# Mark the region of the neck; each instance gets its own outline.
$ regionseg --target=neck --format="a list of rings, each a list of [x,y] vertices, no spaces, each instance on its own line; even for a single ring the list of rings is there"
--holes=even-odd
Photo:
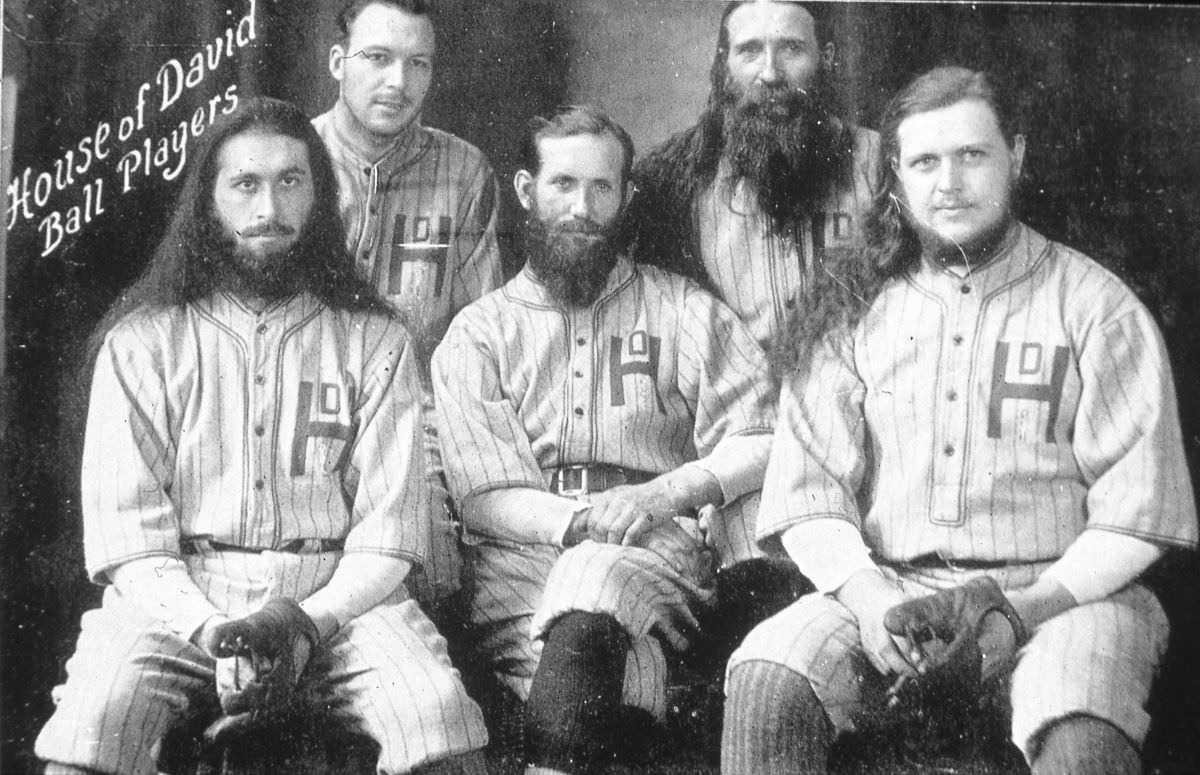
[[[376,162],[415,130],[412,124],[398,134],[389,136],[380,135],[370,131],[355,117],[343,101],[340,99],[335,103],[333,112],[334,124],[340,134],[347,139],[357,152],[372,163]]]

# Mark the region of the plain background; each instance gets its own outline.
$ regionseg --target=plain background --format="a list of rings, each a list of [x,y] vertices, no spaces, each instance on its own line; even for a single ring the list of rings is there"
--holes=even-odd
[[[1123,274],[1160,319],[1173,360],[1190,460],[1200,460],[1198,252],[1200,221],[1200,13],[1182,7],[839,3],[837,83],[848,115],[872,127],[887,96],[914,75],[940,63],[986,68],[1013,81],[1023,94],[1029,148],[1021,195],[1021,216],[1048,235],[1081,249]],[[3,454],[0,542],[3,772],[27,772],[33,736],[50,712],[50,693],[78,631],[78,618],[100,595],[83,577],[77,475],[84,407],[78,396],[80,344],[103,311],[144,265],[163,226],[178,184],[152,176],[121,196],[111,158],[91,172],[106,175],[106,211],[44,258],[35,219],[9,229],[3,255],[5,356],[0,414]],[[597,101],[624,123],[644,151],[691,123],[704,105],[721,3],[698,0],[446,0],[439,4],[436,86],[424,119],[478,145],[493,160],[504,194],[501,226],[509,272],[520,264],[510,247],[520,216],[510,185],[527,117],[568,101]],[[137,88],[171,57],[185,61],[247,12],[250,0],[201,0],[189,3],[134,0],[8,0],[4,10],[5,112],[16,120],[4,139],[11,174],[43,171],[102,121],[115,121],[132,110]],[[263,93],[294,100],[313,116],[329,107],[337,92],[326,70],[336,0],[257,0],[257,43],[218,67],[166,112],[147,111],[152,121],[138,137],[166,135],[209,98],[236,82],[241,96]],[[1154,578],[1175,624],[1172,649],[1152,705],[1156,721],[1147,755],[1162,772],[1200,771],[1194,731],[1200,728],[1200,675],[1191,656],[1200,652],[1200,605],[1194,558],[1172,559]],[[77,188],[50,200],[49,210],[81,202]]]

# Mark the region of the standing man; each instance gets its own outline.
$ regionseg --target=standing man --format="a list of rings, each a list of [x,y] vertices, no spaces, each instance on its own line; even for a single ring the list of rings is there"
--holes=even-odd
[[[333,108],[312,121],[330,151],[338,177],[341,209],[350,248],[364,277],[403,314],[418,343],[422,371],[427,369],[427,358],[457,311],[501,283],[501,262],[496,235],[497,189],[492,169],[479,149],[448,133],[421,125],[420,118],[432,81],[436,45],[427,0],[350,0],[337,17],[341,37],[330,49],[329,68],[340,89]],[[437,600],[458,589],[460,565],[455,530],[449,518],[427,376],[425,420],[432,534],[429,563],[410,585],[423,601]]]
[[[1169,630],[1160,602],[1137,578],[1168,548],[1195,546],[1198,522],[1183,451],[1171,373],[1159,331],[1147,310],[1120,281],[1089,258],[1043,237],[1015,219],[1010,208],[1026,150],[1008,102],[981,72],[941,67],[917,78],[890,103],[883,120],[882,193],[864,224],[865,245],[807,290],[794,314],[780,422],[764,491],[760,538],[780,540],[818,589],[754,630],[730,661],[722,769],[729,773],[824,772],[828,747],[835,734],[885,720],[908,707],[957,712],[957,726],[995,692],[1011,703],[1011,736],[1036,774],[1141,772],[1139,750],[1150,722],[1145,706]],[[804,302],[823,298],[822,316],[803,315]]]
[[[633,173],[638,192],[631,203],[629,223],[637,261],[658,265],[696,279],[735,310],[765,350],[786,318],[787,303],[802,285],[824,248],[845,244],[858,226],[859,216],[869,206],[877,133],[853,126],[835,114],[830,80],[837,50],[830,36],[828,3],[731,2],[722,15],[707,107],[696,125],[680,133],[640,162]]]
[[[533,119],[524,168],[514,178],[518,197],[529,213],[526,236],[527,264],[516,278],[461,312],[433,356],[433,370],[451,490],[461,505],[473,562],[472,621],[499,677],[527,702],[526,747],[533,772],[582,772],[611,759],[622,741],[621,706],[633,706],[664,720],[666,653],[686,649],[696,629],[696,616],[712,595],[712,565],[693,516],[701,505],[722,506],[759,487],[773,428],[774,394],[763,353],[732,311],[694,283],[651,267],[636,266],[613,246],[620,217],[629,197],[633,143],[623,129],[594,107],[568,107],[549,119]]]
[[[338,710],[380,746],[380,773],[483,773],[484,720],[449,661],[444,641],[403,587],[404,576],[426,556],[426,535],[416,348],[394,312],[355,276],[336,208],[335,175],[323,145],[304,114],[285,102],[254,98],[206,131],[172,223],[146,272],[108,315],[95,337],[95,368],[81,470],[86,567],[93,581],[107,585],[102,606],[86,614],[66,683],[55,691],[56,711],[36,741],[49,773],[155,773],[154,748],[175,723],[218,699],[227,716],[214,730],[243,727],[290,702],[300,680],[319,682]]]

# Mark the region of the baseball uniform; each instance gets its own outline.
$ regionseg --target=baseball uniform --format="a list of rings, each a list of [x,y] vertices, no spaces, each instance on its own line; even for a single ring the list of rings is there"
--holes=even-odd
[[[589,308],[567,308],[553,299],[527,268],[505,286],[466,308],[455,320],[434,355],[432,368],[451,493],[461,502],[473,565],[471,616],[499,676],[524,698],[537,666],[541,637],[558,616],[570,610],[611,614],[631,636],[624,701],[660,716],[665,712],[662,638],[682,649],[695,607],[707,601],[712,591],[677,573],[649,549],[584,542],[564,551],[560,541],[579,503],[549,491],[553,472],[563,466],[602,463],[654,475],[695,464],[715,476],[727,503],[760,487],[773,421],[775,395],[762,351],[729,309],[689,280],[621,258],[597,300]]]
[[[412,346],[402,324],[379,314],[332,310],[305,292],[257,313],[229,294],[219,293],[185,306],[134,313],[109,332],[96,363],[82,470],[85,553],[89,577],[101,584],[122,564],[150,556],[182,559],[192,581],[208,597],[203,607],[240,618],[277,595],[303,600],[331,580],[343,556],[369,553],[421,563],[428,535],[419,506],[426,498],[419,443],[419,384]],[[57,708],[35,745],[40,758],[108,772],[154,773],[151,747],[188,708],[214,692],[213,659],[188,642],[207,612],[154,611],[109,585],[101,607],[86,614],[66,683],[55,690]],[[481,714],[465,692],[436,630],[400,583],[386,601],[349,622],[318,648],[331,666],[326,678],[346,715],[381,746],[380,772],[404,772],[423,763],[482,747],[487,742]]]
[[[364,277],[401,312],[419,341],[426,404],[433,403],[427,380],[427,358],[457,311],[501,283],[502,270],[496,232],[498,198],[495,177],[485,156],[472,145],[443,131],[414,124],[380,159],[372,161],[337,127],[332,110],[312,120],[329,151],[338,177],[340,206],[349,246]],[[415,573],[407,584],[421,600],[440,599],[459,588],[460,561],[455,529],[448,517],[439,450],[430,406],[426,406],[425,418],[430,522],[432,527],[429,559],[422,572]]]
[[[818,343],[811,362],[788,379],[781,402],[781,417],[764,491],[759,536],[765,540],[830,518],[844,520],[858,529],[882,570],[912,596],[962,583],[974,575],[987,574],[1009,589],[1030,585],[1086,531],[1110,531],[1161,546],[1194,546],[1197,536],[1195,505],[1183,452],[1172,377],[1161,337],[1149,313],[1114,275],[1082,255],[1016,223],[1006,235],[1000,255],[961,274],[927,261],[887,284],[853,331],[837,330]],[[1109,720],[1136,743],[1144,739],[1150,719],[1143,707],[1168,635],[1168,622],[1152,592],[1135,583],[1110,596],[1074,607],[1037,628],[1012,675],[1013,741],[1031,756],[1030,743],[1047,724],[1075,713]],[[851,729],[880,676],[866,666],[853,616],[831,597],[811,594],[756,628],[734,656],[731,666],[762,659],[783,664],[808,678],[837,728]]]
[[[713,182],[696,193],[684,223],[654,222],[650,213],[669,206],[665,201],[671,194],[647,188],[642,172],[648,165],[663,164],[666,157],[656,159],[654,154],[639,164],[634,173],[640,193],[631,204],[631,219],[641,220],[637,260],[664,266],[700,280],[736,312],[765,350],[786,321],[788,303],[811,270],[823,249],[847,244],[855,233],[860,215],[869,207],[879,142],[877,132],[863,128],[854,128],[852,164],[843,179],[832,180],[823,206],[799,224],[792,234],[778,234],[744,182],[731,182],[727,161],[720,162]],[[650,229],[661,236],[645,233]]]

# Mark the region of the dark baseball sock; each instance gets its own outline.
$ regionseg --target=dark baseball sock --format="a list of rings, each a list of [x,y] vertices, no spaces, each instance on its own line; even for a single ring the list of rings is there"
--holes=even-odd
[[[1043,736],[1040,748],[1031,768],[1032,775],[1139,775],[1143,771],[1140,755],[1131,741],[1113,725],[1094,716],[1080,715],[1066,718],[1054,723]]]
[[[527,706],[526,733],[528,763],[565,772],[587,772],[593,765],[613,761],[616,743],[612,739],[613,722],[620,708],[629,638],[617,622],[610,615],[572,612],[561,617],[550,629],[532,685]]]
[[[730,775],[765,775],[776,773],[815,775],[826,773],[829,751],[833,738],[832,728],[807,679],[782,665],[764,661],[754,661],[737,665],[731,672],[727,684],[721,755],[721,772]]]

